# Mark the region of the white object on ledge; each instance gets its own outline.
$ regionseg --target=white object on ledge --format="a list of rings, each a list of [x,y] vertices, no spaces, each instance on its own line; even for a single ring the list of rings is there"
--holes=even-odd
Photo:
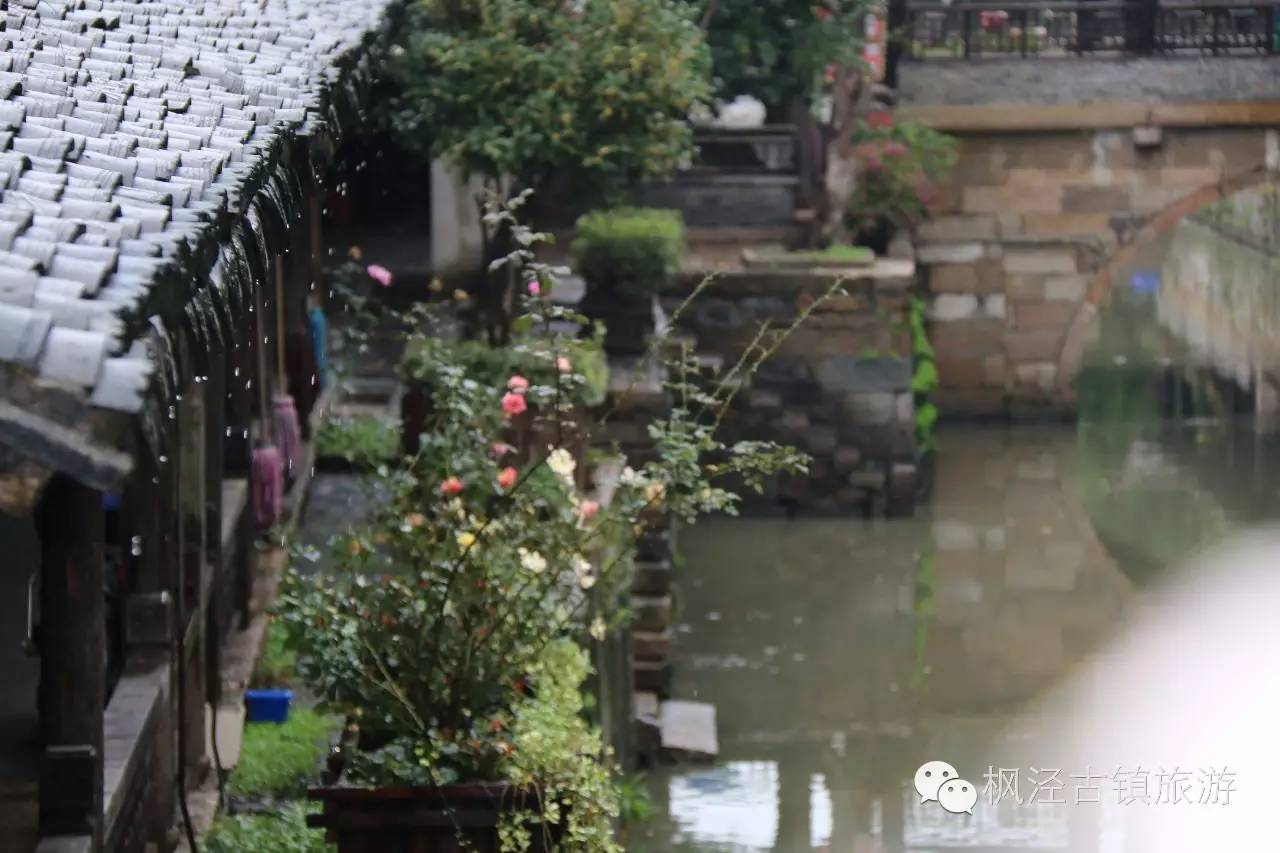
[[[737,129],[757,128],[764,125],[766,117],[766,109],[764,103],[749,95],[738,95],[733,101],[720,106],[716,123],[718,127]]]

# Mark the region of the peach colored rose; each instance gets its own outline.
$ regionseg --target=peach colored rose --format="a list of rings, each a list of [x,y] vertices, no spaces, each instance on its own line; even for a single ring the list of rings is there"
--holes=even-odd
[[[509,417],[517,416],[526,411],[528,407],[525,398],[520,394],[513,392],[508,392],[502,399],[501,404],[503,412]]]

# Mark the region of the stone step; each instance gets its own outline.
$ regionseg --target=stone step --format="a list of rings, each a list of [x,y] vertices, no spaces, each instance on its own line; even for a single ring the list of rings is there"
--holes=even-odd
[[[620,445],[641,445],[651,443],[648,431],[648,425],[651,419],[625,418],[612,418],[605,424],[603,429],[596,432],[598,436],[609,442],[616,442]]]
[[[637,540],[636,547],[636,557],[638,561],[652,562],[670,561],[672,557],[672,533],[668,530],[646,533]]]
[[[715,758],[719,751],[715,706],[700,702],[672,700],[661,702],[659,714],[660,744],[663,755],[678,759],[693,760],[710,760]]]
[[[661,701],[657,693],[648,691],[636,691],[633,696],[633,707],[635,722],[636,750],[642,766],[650,765],[655,762],[661,747],[661,734],[659,718]]]
[[[645,596],[663,596],[668,594],[671,588],[672,566],[670,560],[648,560],[638,559],[635,564],[635,572],[632,588],[633,593]]]
[[[665,630],[671,625],[672,617],[672,596],[668,594],[659,596],[632,596],[631,606],[634,616],[632,627],[635,632],[661,632]]]
[[[633,698],[633,706],[635,713],[639,716],[643,716],[657,718],[660,710],[660,699],[656,693],[647,691],[635,691]]]
[[[669,627],[666,631],[656,632],[632,632],[632,652],[634,660],[639,661],[660,663],[669,660],[673,633]]]
[[[671,670],[670,664],[665,662],[661,663],[641,661],[634,661],[632,666],[633,672],[633,686],[636,691],[652,693],[665,698],[670,692]]]
[[[610,357],[609,362],[609,377],[607,406],[615,408],[617,413],[640,411],[664,413],[670,405],[664,385],[665,371],[659,364],[640,364],[636,358]]]
[[[719,374],[723,371],[725,360],[723,356],[717,353],[699,353],[694,356],[693,361],[697,369],[704,374],[714,376]]]

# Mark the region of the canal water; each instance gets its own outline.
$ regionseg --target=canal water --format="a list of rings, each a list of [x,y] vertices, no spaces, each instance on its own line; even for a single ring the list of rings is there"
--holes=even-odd
[[[713,519],[683,531],[673,695],[716,705],[721,755],[711,765],[662,768],[648,777],[657,816],[627,841],[630,851],[897,853],[901,851],[1231,851],[1280,849],[1273,816],[1280,793],[1280,634],[1280,533],[1269,528],[1280,512],[1280,443],[1250,416],[1268,319],[1259,307],[1274,299],[1275,276],[1240,294],[1218,283],[1212,300],[1188,282],[1213,279],[1204,252],[1229,252],[1190,227],[1155,249],[1117,292],[1081,383],[1081,422],[1070,426],[943,429],[932,498],[913,518],[888,520]],[[927,761],[952,789],[949,795],[916,773]]]

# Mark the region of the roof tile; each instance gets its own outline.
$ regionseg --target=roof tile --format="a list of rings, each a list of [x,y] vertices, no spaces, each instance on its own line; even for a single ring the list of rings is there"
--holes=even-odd
[[[100,332],[53,326],[48,332],[39,368],[41,378],[48,380],[91,388],[96,382],[104,359],[108,353],[108,336]],[[52,318],[47,312],[30,312],[34,314],[43,314]]]

